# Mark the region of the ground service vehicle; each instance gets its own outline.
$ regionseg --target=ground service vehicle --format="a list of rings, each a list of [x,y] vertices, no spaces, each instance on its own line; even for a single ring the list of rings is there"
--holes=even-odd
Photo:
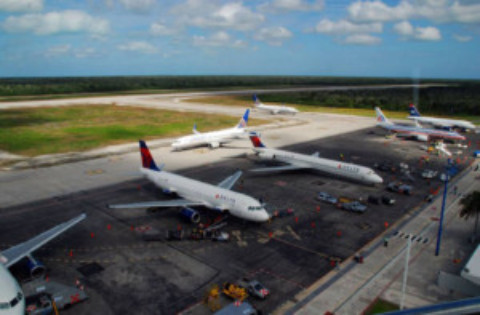
[[[336,204],[338,202],[337,198],[336,198],[325,192],[319,192],[317,196],[317,199],[331,204]]]
[[[399,182],[392,182],[388,184],[387,189],[387,190],[407,195],[411,195],[413,190],[412,186],[407,185]]]
[[[344,203],[342,204],[342,208],[349,211],[362,213],[366,211],[367,207],[367,206],[357,201],[353,201],[353,202]]]
[[[246,299],[248,297],[247,290],[238,285],[231,283],[225,282],[227,283],[224,283],[222,292],[229,297],[233,299],[238,301],[242,301]]]
[[[246,289],[250,295],[257,297],[261,299],[265,299],[270,293],[270,291],[262,284],[257,280],[249,280],[245,278],[238,282],[239,286],[240,286]]]

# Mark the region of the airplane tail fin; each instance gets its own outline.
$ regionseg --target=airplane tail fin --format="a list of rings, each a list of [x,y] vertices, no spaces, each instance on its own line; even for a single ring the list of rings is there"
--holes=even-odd
[[[249,136],[252,143],[254,147],[259,148],[266,148],[266,147],[262,142],[260,139],[259,134],[255,132],[250,132]]]
[[[375,107],[376,115],[376,119],[377,123],[381,123],[392,124],[388,119],[383,113],[379,107]]]
[[[151,170],[160,171],[160,170],[157,166],[151,154],[149,149],[146,144],[143,140],[139,140],[140,150],[143,168],[146,168]]]
[[[252,97],[253,101],[254,101],[254,105],[257,106],[261,104],[262,104],[259,98],[258,98],[256,94],[255,93]]]
[[[246,110],[243,116],[240,120],[237,126],[237,128],[245,128],[247,126],[248,122],[250,109],[246,109]]]
[[[199,134],[201,133],[197,130],[197,126],[195,122],[192,130],[192,132],[195,134]]]
[[[419,112],[415,106],[414,104],[410,104],[409,107],[410,116],[414,116],[419,117],[421,116]]]

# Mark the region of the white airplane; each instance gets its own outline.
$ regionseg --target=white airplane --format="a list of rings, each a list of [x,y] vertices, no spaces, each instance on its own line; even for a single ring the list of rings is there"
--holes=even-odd
[[[32,252],[39,248],[51,240],[86,218],[85,214],[82,215],[56,226],[49,230],[44,232],[29,240],[12,247],[0,253],[0,314],[11,315],[25,315],[25,297],[18,283],[9,271],[8,268],[18,262],[25,257],[28,257],[30,272],[32,277],[38,277],[45,273],[45,266],[32,256]]]
[[[299,112],[296,108],[292,107],[283,106],[271,105],[267,105],[263,104],[257,96],[258,95],[253,95],[253,99],[255,108],[261,110],[269,111],[273,115],[282,113],[293,114],[293,115]]]
[[[239,122],[238,125],[232,128],[204,133],[197,132],[196,125],[194,125],[193,130],[193,135],[186,136],[176,139],[172,144],[173,150],[181,150],[201,146],[207,145],[211,148],[217,148],[221,145],[229,142],[235,139],[238,139],[246,135],[245,127],[247,126],[249,115],[249,109],[247,109],[242,117]]]
[[[257,222],[263,222],[267,221],[271,218],[262,204],[257,200],[247,195],[232,191],[231,189],[243,173],[238,171],[225,179],[216,186],[164,171],[156,165],[150,152],[145,142],[142,140],[139,141],[142,161],[141,173],[158,187],[162,188],[165,193],[175,193],[182,198],[166,201],[154,201],[126,204],[109,205],[109,208],[120,209],[133,208],[178,207],[182,208],[181,215],[193,223],[197,223],[201,220],[198,212],[190,207],[199,206],[203,206],[222,213],[227,212],[232,215],[245,220]]]
[[[407,118],[423,123],[427,123],[432,125],[438,128],[447,129],[449,130],[453,128],[467,129],[471,129],[475,130],[476,126],[472,123],[466,120],[448,119],[431,117],[427,117],[421,116],[419,112],[416,108],[414,104],[410,104],[409,107],[410,116]]]
[[[418,141],[426,142],[435,139],[465,140],[465,137],[455,132],[424,128],[416,120],[416,126],[408,126],[395,124],[390,121],[382,112],[379,107],[375,107],[376,114],[377,126],[381,127],[391,132],[396,133],[397,137],[413,138]]]
[[[318,170],[330,174],[354,180],[367,184],[380,184],[384,180],[370,168],[358,165],[319,157],[318,151],[311,155],[306,155],[282,150],[272,149],[268,149],[261,141],[257,134],[253,132],[249,136],[254,147],[253,150],[261,159],[277,161],[289,164],[284,166],[260,168],[249,170],[255,172],[265,172],[288,171],[310,169]]]

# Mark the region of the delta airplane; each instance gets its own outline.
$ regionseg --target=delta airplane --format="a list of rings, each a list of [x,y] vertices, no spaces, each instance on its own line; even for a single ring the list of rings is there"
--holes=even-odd
[[[25,257],[28,257],[30,272],[32,277],[38,277],[45,273],[45,266],[38,261],[32,256],[32,252],[39,248],[57,236],[61,234],[87,217],[84,213],[82,215],[56,226],[49,230],[44,232],[29,240],[12,247],[0,253],[0,314],[11,315],[25,315],[25,297],[18,283],[9,271],[8,268],[18,262]]]
[[[431,117],[427,117],[421,116],[419,112],[416,108],[414,104],[410,104],[409,107],[410,116],[408,116],[408,119],[412,119],[421,123],[425,123],[430,124],[438,128],[446,129],[450,130],[452,128],[471,129],[475,130],[476,126],[472,123],[468,121],[464,120],[448,119]]]
[[[465,140],[466,138],[456,132],[452,132],[434,129],[424,128],[416,121],[416,126],[407,126],[395,124],[388,120],[379,108],[375,107],[376,114],[377,126],[381,127],[391,132],[396,133],[398,137],[412,138],[418,141],[426,142],[435,139]]]
[[[253,99],[255,108],[262,110],[268,111],[273,115],[282,113],[293,114],[299,113],[297,109],[293,107],[280,106],[272,105],[267,105],[263,104],[257,96],[258,95],[253,95]]]
[[[142,167],[140,170],[143,175],[166,193],[174,193],[182,198],[165,201],[154,201],[126,204],[109,205],[109,208],[120,209],[133,208],[178,207],[182,208],[181,215],[189,220],[193,223],[197,223],[201,220],[198,212],[190,207],[199,206],[203,206],[221,213],[227,212],[232,215],[245,220],[257,222],[263,222],[267,221],[271,218],[262,204],[257,200],[247,195],[232,191],[231,189],[243,173],[238,171],[221,182],[216,186],[164,171],[157,166],[145,142],[141,140],[139,140],[142,163]]]
[[[317,152],[311,155],[307,155],[274,149],[268,149],[261,141],[257,134],[253,132],[249,136],[254,147],[253,150],[261,159],[277,161],[289,164],[285,166],[259,168],[250,170],[254,172],[265,172],[288,171],[310,169],[318,170],[329,174],[339,176],[367,184],[381,184],[384,180],[370,168],[358,165],[319,157],[319,153]]]
[[[201,146],[207,145],[211,148],[217,148],[221,145],[229,142],[234,139],[238,139],[246,135],[245,127],[247,126],[249,115],[250,110],[248,108],[239,122],[238,125],[232,128],[204,133],[201,133],[196,129],[196,125],[194,125],[193,130],[193,135],[186,136],[179,138],[172,143],[173,150],[181,150]]]

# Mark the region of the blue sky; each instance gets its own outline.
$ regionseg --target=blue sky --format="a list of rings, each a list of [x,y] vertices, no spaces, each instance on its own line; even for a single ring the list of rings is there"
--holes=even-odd
[[[350,76],[422,77],[445,78],[480,78],[480,1],[470,0],[176,0],[0,0],[0,77],[59,76],[235,74]]]

